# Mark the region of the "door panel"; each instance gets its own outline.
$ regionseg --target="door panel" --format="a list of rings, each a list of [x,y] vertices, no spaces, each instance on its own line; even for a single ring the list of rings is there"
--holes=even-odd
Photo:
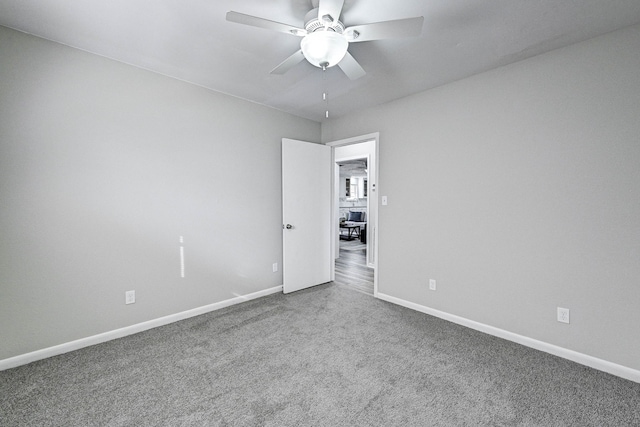
[[[287,139],[282,140],[283,230],[283,292],[288,293],[331,281],[331,184],[332,180],[331,147],[323,145]]]

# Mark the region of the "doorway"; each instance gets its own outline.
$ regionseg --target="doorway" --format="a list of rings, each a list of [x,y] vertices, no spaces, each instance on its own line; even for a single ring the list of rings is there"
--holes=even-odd
[[[337,180],[337,197],[339,232],[335,265],[335,282],[372,296],[374,292],[374,269],[367,264],[369,249],[367,243],[369,209],[368,196],[369,192],[368,185],[369,180],[368,171],[369,157],[365,157],[348,160],[339,160],[336,154],[336,165],[338,169]]]
[[[332,247],[335,262],[334,271],[334,282],[373,296],[377,296],[377,220],[378,203],[377,188],[378,133],[326,144],[333,147],[334,158],[333,223],[332,230],[334,237]]]

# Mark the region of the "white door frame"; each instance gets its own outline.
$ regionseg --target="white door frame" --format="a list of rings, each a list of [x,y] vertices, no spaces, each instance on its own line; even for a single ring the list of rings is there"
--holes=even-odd
[[[368,197],[369,206],[375,204],[377,211],[374,220],[373,229],[374,273],[374,297],[378,298],[378,249],[379,199],[378,192],[379,194],[379,132],[369,134],[325,143],[325,145],[332,147],[332,164],[335,168],[335,147],[350,145],[371,141],[374,141],[375,162],[375,171],[372,185],[372,189]],[[332,212],[336,212],[336,192],[335,173],[333,173],[331,186],[332,190]],[[331,259],[333,264],[335,264],[336,246],[336,238],[331,238]],[[332,214],[331,221],[331,228],[332,232],[337,229],[337,220],[334,214]],[[332,264],[331,276],[335,281],[335,272]]]

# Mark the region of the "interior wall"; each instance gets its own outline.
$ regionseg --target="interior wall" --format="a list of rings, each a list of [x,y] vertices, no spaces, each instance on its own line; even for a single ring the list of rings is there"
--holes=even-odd
[[[326,122],[322,128],[324,141],[380,131],[380,195],[388,197],[388,206],[379,207],[379,292],[634,369],[640,369],[640,343],[636,327],[640,322],[640,143],[640,26],[634,26],[381,106]],[[556,307],[571,309],[570,325],[556,322]],[[429,291],[428,279],[437,279],[437,291]]]
[[[272,263],[282,264],[281,221],[281,139],[285,137],[313,141],[320,140],[320,124],[18,32],[0,26],[0,360],[153,319],[283,285],[281,272],[272,273]],[[184,238],[185,278],[180,277],[179,238]],[[126,290],[136,290],[136,304],[124,305]]]

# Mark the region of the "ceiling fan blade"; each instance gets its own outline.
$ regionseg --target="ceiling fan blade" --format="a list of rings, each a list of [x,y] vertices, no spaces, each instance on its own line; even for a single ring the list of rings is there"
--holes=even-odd
[[[351,54],[347,52],[342,60],[337,64],[343,71],[352,81],[364,76],[366,73],[364,70]]]
[[[307,34],[306,30],[301,28],[261,18],[232,11],[229,11],[226,16],[227,21],[255,27],[263,28],[298,36],[303,36]]]
[[[281,75],[285,73],[303,60],[304,60],[304,56],[301,49],[289,57],[276,67],[269,73]]]
[[[353,26],[346,28],[344,32],[349,42],[358,42],[385,39],[391,38],[420,36],[422,29],[424,17],[420,17],[410,18],[367,24]]]
[[[318,18],[320,22],[330,24],[338,20],[341,14],[344,3],[344,0],[319,0],[318,11]]]

